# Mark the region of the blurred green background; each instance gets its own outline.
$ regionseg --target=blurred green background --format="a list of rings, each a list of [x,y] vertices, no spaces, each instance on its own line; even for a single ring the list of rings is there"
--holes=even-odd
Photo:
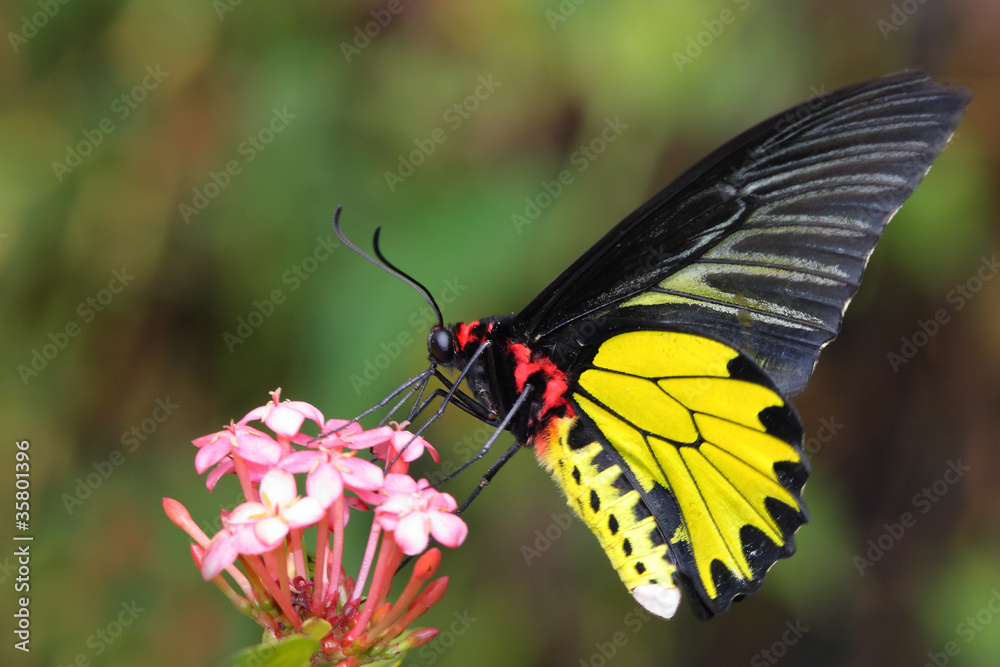
[[[407,665],[771,665],[996,664],[1000,649],[1000,428],[1000,280],[995,280],[998,227],[1000,13],[992,0],[785,2],[763,0],[476,2],[96,2],[5,2],[0,18],[0,257],[4,509],[13,514],[14,442],[30,440],[32,491],[32,653],[12,649],[13,542],[0,551],[4,665],[211,665],[261,636],[194,570],[186,538],[161,513],[161,496],[177,497],[202,521],[238,500],[235,484],[222,484],[211,497],[194,473],[191,440],[241,416],[281,385],[284,397],[313,402],[329,416],[349,417],[425,366],[423,302],[412,291],[341,247],[327,253],[333,209],[344,204],[343,228],[362,246],[382,224],[384,251],[439,296],[449,322],[514,311],[622,217],[707,152],[755,122],[826,89],[880,74],[920,65],[942,80],[972,86],[976,96],[954,142],[883,237],[839,340],[824,353],[811,385],[798,399],[814,467],[805,495],[813,521],[798,534],[799,554],[775,566],[763,590],[708,624],[696,622],[685,605],[672,622],[643,621],[589,532],[576,520],[529,452],[516,457],[466,515],[472,531],[466,545],[442,559],[452,587],[424,623],[444,630],[436,643],[409,656]],[[454,462],[485,439],[487,430],[456,410],[430,436],[446,460]],[[574,153],[598,136],[609,118],[624,128],[593,161]],[[551,203],[538,194],[566,168],[574,179]],[[95,633],[113,626],[124,608],[135,617],[110,643]],[[435,148],[410,172],[400,162],[430,141]],[[448,490],[464,497],[482,466]],[[891,363],[910,341],[913,359]],[[241,318],[260,325],[240,334]]]

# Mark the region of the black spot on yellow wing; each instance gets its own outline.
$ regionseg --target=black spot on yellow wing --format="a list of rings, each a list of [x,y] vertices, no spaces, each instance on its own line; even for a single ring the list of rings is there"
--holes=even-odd
[[[728,362],[726,369],[730,378],[738,380],[742,380],[770,386],[770,380],[759,366],[748,358],[744,356],[737,356]]]
[[[699,598],[693,608],[702,617],[726,610],[733,599],[758,590],[770,565],[794,552],[792,535],[808,519],[799,496],[809,469],[800,448],[802,433],[798,418],[754,361],[723,343],[687,333],[649,330],[620,333],[602,341],[588,366],[575,379],[571,399],[579,417],[568,421],[564,437],[549,446],[550,471],[557,458],[572,457],[581,474],[572,493],[556,475],[584,521],[593,530],[630,591],[643,583],[679,581]]]
[[[786,442],[799,442],[802,436],[801,425],[790,405],[785,404],[780,406],[772,406],[764,409],[758,414],[758,418],[768,433]]]

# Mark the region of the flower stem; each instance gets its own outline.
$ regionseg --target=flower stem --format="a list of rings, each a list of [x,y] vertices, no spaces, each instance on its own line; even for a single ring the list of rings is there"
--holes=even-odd
[[[289,531],[289,535],[291,539],[292,554],[294,558],[296,574],[304,578],[308,579],[308,572],[306,566],[304,552],[302,546],[302,534],[303,532],[301,528],[294,528]]]
[[[271,595],[272,599],[276,602],[281,609],[283,613],[296,630],[301,630],[302,622],[292,605],[290,598],[282,591],[277,582],[270,576],[261,559],[256,557],[241,557],[244,563],[248,564],[254,571]]]
[[[322,601],[324,597],[327,579],[328,567],[327,561],[329,541],[329,511],[321,517],[317,527],[317,542],[313,578],[314,584],[311,605],[311,612],[314,616],[319,615]]]
[[[361,567],[350,600],[354,602],[360,600],[375,554],[381,529],[377,523],[373,522]]]
[[[410,606],[405,613],[385,634],[390,637],[397,636],[442,598],[447,588],[449,577],[441,577],[430,584]]]
[[[245,460],[234,451],[232,456],[234,464],[234,468],[241,485],[244,496],[248,502],[260,502],[260,498],[257,489],[251,481],[249,475]]]
[[[264,558],[270,569],[274,569],[277,576],[278,584],[283,595],[286,599],[291,600],[288,572],[287,554],[284,541],[272,551],[264,554]]]
[[[384,532],[381,544],[378,561],[373,574],[371,584],[364,608],[355,627],[345,638],[353,640],[365,632],[373,615],[382,605],[389,592],[393,576],[403,557],[403,553],[396,544],[394,537],[390,532]]]
[[[435,572],[440,561],[440,551],[433,548],[418,559],[407,585],[388,613],[367,633],[373,642],[402,615],[423,586]]]

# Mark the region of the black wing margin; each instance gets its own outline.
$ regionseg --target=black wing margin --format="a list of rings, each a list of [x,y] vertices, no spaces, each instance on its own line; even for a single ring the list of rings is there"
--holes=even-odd
[[[889,220],[920,182],[953,133],[972,95],[969,89],[942,85],[919,69],[867,81],[813,99],[753,127],[710,154],[618,224],[515,317],[514,328],[531,339],[554,343],[562,339],[561,327],[583,317],[616,320],[654,321],[689,327],[732,344],[758,361],[786,396],[799,392],[811,374],[820,350],[837,335],[844,309],[856,292],[867,260]]]

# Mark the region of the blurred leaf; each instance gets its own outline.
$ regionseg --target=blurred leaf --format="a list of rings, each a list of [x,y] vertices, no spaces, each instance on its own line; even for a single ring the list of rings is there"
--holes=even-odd
[[[273,643],[266,643],[241,651],[230,661],[226,663],[227,667],[309,667],[312,655],[319,651],[320,643],[315,637],[297,634]]]

